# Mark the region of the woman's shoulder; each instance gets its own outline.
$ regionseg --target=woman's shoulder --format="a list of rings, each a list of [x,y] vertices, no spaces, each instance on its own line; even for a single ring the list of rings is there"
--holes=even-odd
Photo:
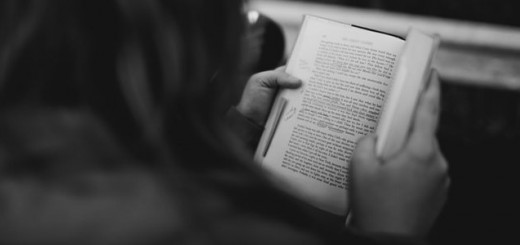
[[[175,203],[162,183],[155,173],[124,152],[99,118],[89,113],[68,110],[24,108],[3,111],[0,116],[0,199],[2,203],[0,229],[0,243],[8,242],[25,244],[58,243],[85,243],[84,239],[91,240],[88,244],[123,243],[132,243],[146,238],[157,237],[166,230],[175,230],[178,212]]]

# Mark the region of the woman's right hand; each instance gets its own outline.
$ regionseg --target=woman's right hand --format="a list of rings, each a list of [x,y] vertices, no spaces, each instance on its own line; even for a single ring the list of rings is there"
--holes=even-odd
[[[378,159],[375,153],[375,137],[371,136],[361,139],[354,153],[351,169],[352,177],[350,197],[352,205],[352,226],[360,231],[372,233],[381,233],[411,236],[425,236],[433,225],[445,202],[450,182],[448,174],[448,165],[439,148],[435,136],[439,114],[440,91],[437,73],[433,72],[429,86],[420,99],[409,138],[402,150],[395,156],[385,161]]]
[[[244,116],[250,120],[261,126],[264,126],[271,109],[273,103],[278,89],[294,89],[298,88],[302,85],[302,81],[290,75],[284,71],[286,67],[282,66],[274,70],[266,71],[257,73],[250,77],[244,89],[241,99],[236,108]]]

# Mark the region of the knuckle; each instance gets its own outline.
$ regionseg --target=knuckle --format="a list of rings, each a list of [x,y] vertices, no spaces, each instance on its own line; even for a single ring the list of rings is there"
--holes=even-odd
[[[439,179],[445,181],[450,178],[449,177],[449,176],[446,168],[435,168],[433,172],[434,172],[434,176],[435,176]]]
[[[449,168],[447,163],[443,156],[439,153],[440,154],[436,154],[435,158],[433,160],[430,170],[435,178],[436,178],[445,182],[450,180],[449,179]]]
[[[429,145],[422,145],[418,146],[412,147],[408,153],[411,158],[417,160],[415,161],[427,163],[434,161],[436,156],[436,150],[433,146]]]
[[[447,175],[449,172],[449,166],[447,162],[444,158],[445,157],[440,156],[439,170],[443,173]]]

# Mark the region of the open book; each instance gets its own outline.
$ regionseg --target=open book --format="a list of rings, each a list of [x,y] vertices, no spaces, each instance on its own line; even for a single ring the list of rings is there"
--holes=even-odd
[[[438,44],[438,36],[429,36],[411,28],[405,38],[313,16],[305,15],[297,40],[286,67],[286,72],[302,80],[304,85],[296,90],[283,90],[278,93],[254,157],[282,188],[316,207],[337,215],[348,215],[349,163],[358,139],[367,134],[376,133],[378,137],[376,151],[380,158],[387,158],[398,152],[406,139],[418,99],[431,70],[430,66]]]

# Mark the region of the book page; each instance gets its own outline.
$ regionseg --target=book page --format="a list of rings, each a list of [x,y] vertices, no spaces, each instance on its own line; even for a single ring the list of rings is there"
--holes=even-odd
[[[303,86],[297,90],[288,90],[280,92],[265,130],[270,132],[263,135],[255,157],[262,162],[263,167],[289,192],[322,209],[342,216],[348,212],[347,190],[349,189],[349,164],[355,145],[359,138],[375,131],[379,117],[404,40],[388,35],[312,16],[306,16],[292,54],[285,71],[303,81]]]

